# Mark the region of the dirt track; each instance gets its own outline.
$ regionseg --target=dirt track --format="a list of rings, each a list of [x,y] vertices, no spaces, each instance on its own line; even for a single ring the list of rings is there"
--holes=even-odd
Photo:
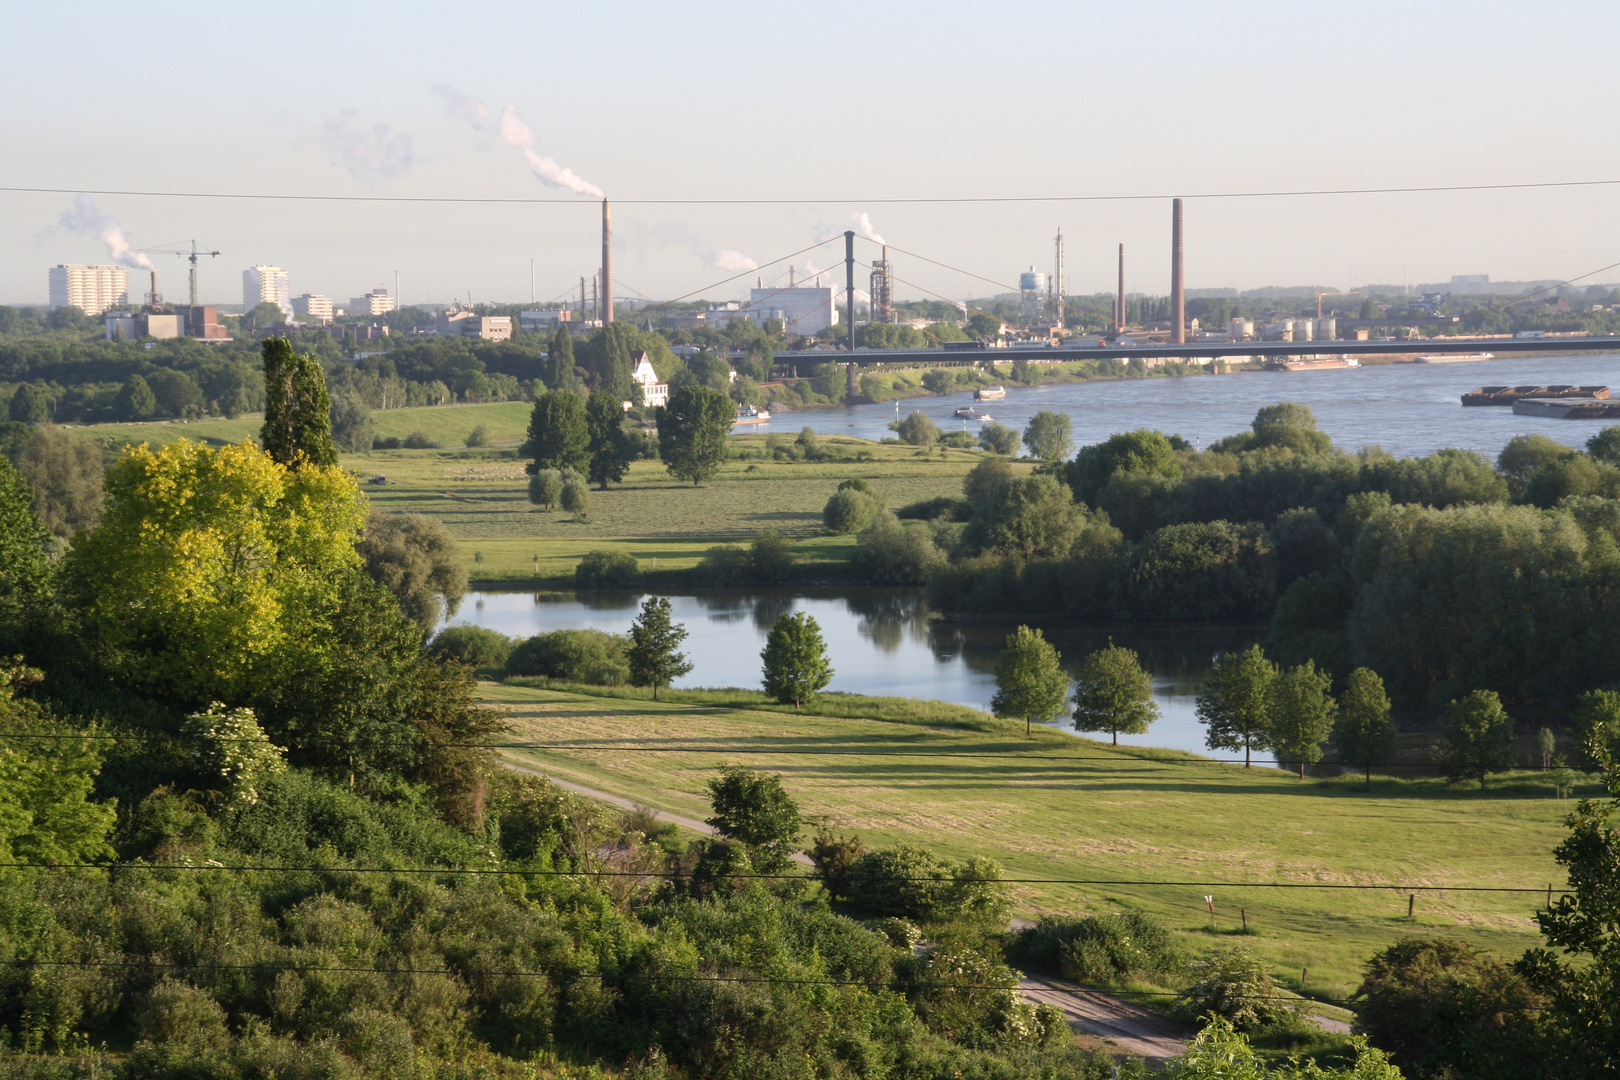
[[[1041,977],[1026,977],[1019,983],[1025,997],[1034,1003],[1054,1006],[1064,1013],[1075,1030],[1104,1039],[1115,1052],[1161,1061],[1186,1052],[1189,1029],[1168,1019],[1146,1011],[1113,996],[1085,989],[1063,981]]]

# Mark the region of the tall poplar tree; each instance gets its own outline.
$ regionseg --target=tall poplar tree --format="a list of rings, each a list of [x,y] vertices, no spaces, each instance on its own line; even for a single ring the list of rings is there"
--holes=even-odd
[[[575,359],[573,335],[567,326],[559,322],[553,332],[546,365],[542,372],[543,380],[551,391],[575,392],[578,381],[575,372]]]
[[[262,347],[266,401],[261,440],[263,449],[278,463],[289,466],[305,463],[327,466],[337,464],[337,450],[331,435],[330,400],[321,362],[312,354],[298,354],[285,336],[265,339]]]
[[[1396,728],[1390,717],[1390,702],[1381,679],[1375,671],[1362,667],[1351,672],[1340,700],[1340,710],[1332,738],[1339,760],[1363,768],[1367,786],[1370,791],[1370,770],[1373,765],[1391,763],[1398,749]]]
[[[624,412],[621,399],[602,391],[591,393],[585,407],[585,422],[588,440],[588,478],[605,490],[610,482],[621,482],[628,471],[633,452],[623,429]]]
[[[521,455],[533,457],[526,471],[532,476],[549,469],[584,473],[589,459],[589,438],[584,407],[578,396],[568,391],[553,390],[539,395],[533,407],[526,440],[518,450]]]

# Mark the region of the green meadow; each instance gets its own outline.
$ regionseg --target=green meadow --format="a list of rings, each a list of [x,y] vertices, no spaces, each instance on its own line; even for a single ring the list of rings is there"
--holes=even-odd
[[[1349,997],[1370,954],[1405,934],[1454,934],[1511,956],[1541,942],[1532,919],[1549,883],[1563,880],[1551,858],[1569,807],[1535,774],[1497,778],[1487,793],[1434,780],[1375,779],[1370,793],[1358,777],[1301,781],[1290,772],[1223,765],[1176,751],[1126,748],[1046,730],[1024,739],[1022,727],[964,709],[909,702],[883,708],[825,696],[832,717],[761,708],[749,692],[691,692],[682,700],[653,702],[631,690],[612,697],[507,684],[484,684],[483,698],[509,715],[511,741],[602,745],[600,750],[504,750],[508,761],[691,817],[708,816],[705,783],[721,764],[740,764],[779,773],[814,825],[857,835],[870,847],[910,841],[951,856],[986,855],[1001,861],[1009,878],[1182,884],[1015,884],[1020,916],[1136,909],[1162,918],[1199,952],[1221,941],[1244,940],[1268,960],[1284,987],[1333,1000]],[[1457,891],[1461,886],[1526,888],[1528,894]],[[1214,934],[1204,896],[1215,896]],[[1415,918],[1408,921],[1408,895],[1416,889]],[[1296,887],[1367,885],[1365,889]]]

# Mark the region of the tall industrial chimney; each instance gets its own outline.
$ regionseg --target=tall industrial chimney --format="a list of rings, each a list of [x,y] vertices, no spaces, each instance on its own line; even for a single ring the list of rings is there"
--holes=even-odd
[[[602,252],[602,286],[601,317],[604,324],[614,322],[613,287],[611,253],[611,219],[609,202],[605,197],[603,201]]]
[[[1119,247],[1118,272],[1118,291],[1115,322],[1115,333],[1122,333],[1126,325],[1125,261],[1125,245],[1120,242]]]
[[[1171,299],[1172,342],[1179,344],[1185,344],[1185,301],[1183,251],[1183,210],[1182,199],[1176,197],[1173,201]]]

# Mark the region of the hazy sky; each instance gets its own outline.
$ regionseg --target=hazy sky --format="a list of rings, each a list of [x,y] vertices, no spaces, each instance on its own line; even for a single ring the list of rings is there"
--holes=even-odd
[[[623,294],[736,296],[755,276],[706,290],[746,257],[764,264],[843,228],[861,211],[890,243],[1010,285],[1025,267],[1050,268],[1054,231],[1064,230],[1070,292],[1113,290],[1115,244],[1127,243],[1130,290],[1168,289],[1168,201],[893,205],[882,199],[1125,195],[1620,179],[1612,54],[1620,33],[1620,3],[1582,0],[1548,8],[1490,2],[1329,5],[1262,3],[763,3],[206,3],[15,5],[6,10],[0,186],[402,197],[560,198],[546,205],[253,201],[94,195],[94,203],[140,249],[194,239],[225,254],[201,269],[208,300],[240,303],[241,269],[261,261],[288,268],[293,289],[347,298],[400,277],[403,300],[529,300],[531,258],[541,303],[577,286],[599,266],[599,204],[542,182],[530,164],[615,198],[616,274]],[[1620,259],[1620,185],[1511,192],[1192,200],[1186,209],[1189,287],[1430,282],[1469,272],[1505,279],[1574,277]],[[50,264],[107,261],[98,230],[64,226],[74,194],[0,194],[0,302],[41,302]],[[999,287],[895,254],[901,295],[985,296]],[[649,205],[631,199],[804,199],[787,205]],[[157,256],[162,291],[184,293],[183,262]],[[840,263],[842,242],[792,262]]]

